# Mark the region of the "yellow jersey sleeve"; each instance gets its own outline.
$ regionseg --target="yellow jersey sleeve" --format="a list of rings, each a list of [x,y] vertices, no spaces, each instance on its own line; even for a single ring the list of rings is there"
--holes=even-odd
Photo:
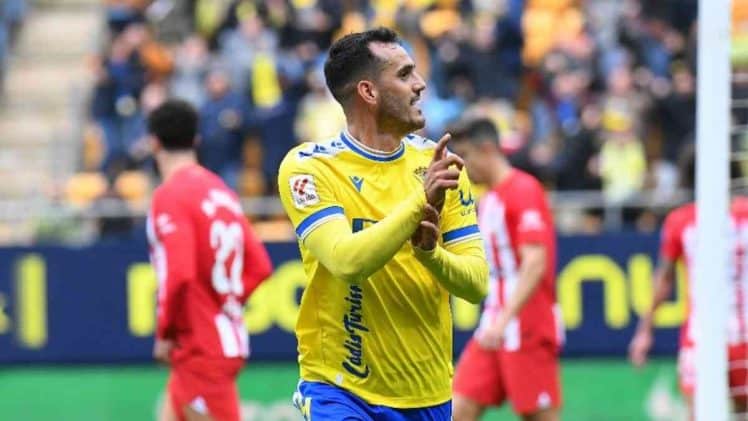
[[[336,200],[331,187],[331,183],[326,178],[324,173],[313,159],[304,157],[304,153],[301,149],[303,145],[290,151],[280,165],[278,181],[281,201],[295,229],[296,234],[300,242],[304,241],[309,234],[325,222],[337,218],[345,218],[343,207]]]
[[[344,213],[343,208],[335,199],[329,183],[321,172],[310,165],[305,165],[293,164],[293,150],[282,164],[279,176],[279,189],[284,207],[290,216],[299,239],[310,253],[337,278],[350,282],[360,282],[384,266],[402,247],[416,229],[421,219],[426,200],[423,191],[413,192],[402,202],[392,210],[390,214],[368,229],[353,233]]]
[[[473,303],[478,303],[487,295],[488,285],[488,268],[476,219],[475,202],[470,187],[470,183],[464,170],[460,176],[458,189],[447,194],[441,217],[442,243],[432,251],[414,250],[416,258],[431,272],[444,288],[452,294]]]
[[[460,175],[458,188],[447,192],[444,207],[442,211],[440,222],[440,229],[442,233],[442,243],[447,250],[451,250],[456,245],[460,243],[472,240],[480,240],[480,232],[477,224],[476,211],[476,205],[470,182],[465,170],[463,170]]]

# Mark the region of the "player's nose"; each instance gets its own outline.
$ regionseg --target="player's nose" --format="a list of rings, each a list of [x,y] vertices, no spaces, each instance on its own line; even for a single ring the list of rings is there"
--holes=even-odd
[[[420,95],[420,94],[426,87],[425,81],[424,80],[421,76],[420,74],[416,73],[415,76],[415,80],[412,86],[412,89],[415,93]]]

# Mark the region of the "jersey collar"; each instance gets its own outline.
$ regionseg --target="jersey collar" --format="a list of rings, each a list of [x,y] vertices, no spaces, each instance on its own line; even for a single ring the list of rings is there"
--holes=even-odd
[[[346,130],[341,133],[340,138],[344,144],[354,152],[370,160],[381,162],[387,162],[395,160],[402,156],[405,150],[404,145],[402,141],[396,150],[390,153],[384,153],[368,147],[356,139]]]

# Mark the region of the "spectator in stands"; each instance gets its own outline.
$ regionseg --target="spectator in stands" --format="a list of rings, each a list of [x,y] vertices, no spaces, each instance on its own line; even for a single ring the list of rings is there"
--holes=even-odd
[[[245,136],[251,124],[251,111],[245,97],[232,89],[231,82],[225,69],[216,66],[210,71],[205,80],[205,87],[208,97],[199,112],[200,124],[199,122],[200,143],[198,147],[198,153],[201,164],[212,171],[220,175],[232,189],[236,188],[238,175],[241,165],[242,150]]]
[[[296,137],[300,142],[319,141],[337,136],[345,127],[345,116],[340,106],[331,95],[326,87],[323,74],[320,69],[308,73],[306,78],[310,90],[301,100],[295,123],[295,131]]]
[[[107,24],[112,34],[116,35],[127,28],[131,24],[144,21],[145,17],[143,11],[149,1],[145,0],[107,0],[106,13]]]
[[[521,70],[521,62],[520,51],[522,44],[522,38],[519,22],[509,17],[503,17],[500,21],[491,15],[477,15],[474,19],[474,24],[469,42],[463,51],[465,55],[464,60],[469,63],[471,70],[470,74],[472,83],[479,96],[485,96],[493,98],[504,98],[512,100],[516,99],[519,91],[519,78]]]
[[[210,59],[206,43],[200,36],[194,35],[184,40],[176,53],[174,73],[171,79],[170,90],[174,96],[185,100],[189,102],[199,109],[203,104],[205,100],[205,94],[203,80],[207,72]]]
[[[644,185],[646,173],[646,160],[643,145],[635,133],[634,124],[632,117],[627,110],[609,108],[604,110],[603,119],[603,138],[602,147],[600,152],[599,165],[600,176],[603,183],[603,193],[605,198],[609,203],[616,204],[622,203],[640,191]]]
[[[655,187],[659,195],[670,195],[678,188],[678,174],[677,163],[680,155],[687,145],[693,142],[695,137],[696,104],[695,95],[695,83],[694,78],[689,68],[681,63],[674,66],[672,82],[667,82],[661,90],[654,92],[655,98],[655,109],[662,139],[659,159],[652,165]]]
[[[173,58],[170,52],[165,46],[154,39],[152,31],[149,27],[143,24],[137,23],[128,26],[123,34],[133,50],[138,56],[146,72],[146,79],[151,82],[163,82],[170,75],[173,70]]]
[[[106,151],[103,167],[111,180],[120,165],[111,165],[118,156],[136,156],[136,161],[147,162],[136,139],[143,131],[137,124],[146,101],[141,96],[145,85],[157,82],[148,92],[168,87],[171,95],[185,98],[199,107],[204,123],[200,153],[207,166],[222,175],[231,186],[253,194],[264,194],[259,184],[267,183],[265,194],[274,194],[276,173],[280,159],[298,141],[325,139],[338,131],[337,108],[313,74],[333,38],[377,24],[393,25],[401,34],[430,87],[423,95],[423,110],[429,122],[424,134],[436,139],[453,120],[466,113],[484,114],[500,127],[513,164],[540,177],[548,187],[560,190],[603,189],[609,201],[617,203],[648,187],[648,176],[661,191],[673,190],[673,163],[694,135],[694,0],[502,1],[395,1],[389,2],[317,0],[186,0],[187,6],[179,8],[195,32],[181,43],[172,56],[151,32],[144,11],[150,0],[107,0],[107,21],[114,35],[101,64],[91,114],[104,132]],[[219,61],[225,69],[206,78],[210,62]],[[748,121],[746,110],[734,110],[737,124]],[[661,161],[647,162],[643,146],[652,157]]]
[[[555,180],[555,185],[558,190],[599,190],[601,186],[598,167],[598,158],[599,146],[597,142],[597,137],[599,133],[601,120],[600,111],[596,105],[588,105],[582,110],[581,124],[578,130],[568,133],[562,140],[557,153],[551,163],[549,169]]]
[[[2,3],[2,18],[3,22],[2,26],[6,26],[8,34],[9,45],[14,45],[17,39],[18,33],[27,13],[28,9],[26,0],[4,0]]]
[[[140,100],[140,105],[136,123],[136,139],[130,146],[128,150],[128,159],[134,166],[152,173],[155,169],[153,159],[151,155],[151,147],[148,137],[146,116],[153,110],[166,101],[168,94],[166,87],[160,83],[149,83],[143,90]]]
[[[23,21],[27,12],[26,0],[6,0],[0,4],[0,95],[2,94],[4,77],[11,48],[14,44]]]
[[[112,162],[122,157],[130,147],[137,137],[138,100],[145,84],[145,70],[127,34],[123,33],[114,38],[108,53],[95,68],[96,82],[91,108],[92,116],[102,129],[104,137],[106,149],[105,157],[102,163],[102,170],[109,173]]]
[[[266,27],[261,17],[256,12],[248,15],[240,22],[237,28],[224,31],[221,35],[219,43],[221,59],[227,66],[232,86],[238,92],[247,92],[251,87],[249,83],[253,67],[256,63],[258,53],[273,54],[277,45],[277,36]]]

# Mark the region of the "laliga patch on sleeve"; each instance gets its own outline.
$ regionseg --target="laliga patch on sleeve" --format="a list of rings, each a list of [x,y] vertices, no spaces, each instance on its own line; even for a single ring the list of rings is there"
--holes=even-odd
[[[296,208],[301,209],[317,204],[320,202],[316,189],[314,178],[312,175],[304,174],[291,177],[290,180],[290,184],[293,201]]]

